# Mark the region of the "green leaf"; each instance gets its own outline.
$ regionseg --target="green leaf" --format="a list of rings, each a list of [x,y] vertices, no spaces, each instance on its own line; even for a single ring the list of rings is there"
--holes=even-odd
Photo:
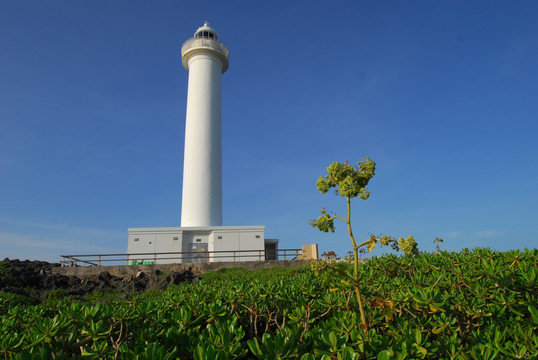
[[[419,329],[415,329],[414,336],[415,334],[415,341],[417,345],[420,345],[422,342],[422,335],[420,330]]]
[[[536,325],[538,325],[538,311],[533,305],[529,304],[528,307],[528,309],[531,315],[533,323]]]
[[[378,355],[377,360],[389,360],[393,359],[393,356],[394,354],[392,350],[382,350]]]
[[[332,347],[336,348],[338,344],[338,341],[335,333],[334,332],[330,332],[328,338],[330,342],[331,347]]]
[[[260,347],[260,345],[256,337],[247,341],[247,344],[252,353],[256,356],[259,357],[263,356],[263,351]]]
[[[358,360],[360,359],[360,355],[353,350],[353,348],[349,347],[344,347],[344,348],[341,354],[342,356],[342,360]]]
[[[418,345],[419,344],[414,344],[417,349],[423,356],[424,357],[426,357],[428,352],[425,348]]]

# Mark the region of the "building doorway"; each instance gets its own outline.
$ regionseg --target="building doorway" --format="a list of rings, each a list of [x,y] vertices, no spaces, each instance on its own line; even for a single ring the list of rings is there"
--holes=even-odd
[[[190,243],[189,245],[189,249],[188,251],[189,253],[186,259],[188,263],[207,263],[208,261],[209,254],[208,253],[208,243],[196,242],[194,243]]]

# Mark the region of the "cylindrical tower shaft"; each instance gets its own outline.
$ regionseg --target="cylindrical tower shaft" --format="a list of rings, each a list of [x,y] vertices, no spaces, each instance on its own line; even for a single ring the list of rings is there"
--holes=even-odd
[[[221,75],[228,67],[228,61],[229,53],[227,48],[219,42],[216,33],[206,23],[203,27],[199,28],[192,39],[187,40],[182,47],[182,61],[184,66],[189,72],[186,120],[181,222],[181,227],[222,226],[222,171],[221,112]]]

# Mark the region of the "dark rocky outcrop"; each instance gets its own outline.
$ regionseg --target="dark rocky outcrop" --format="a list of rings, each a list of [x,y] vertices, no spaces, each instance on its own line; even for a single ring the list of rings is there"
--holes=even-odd
[[[128,275],[124,277],[116,277],[107,271],[85,278],[50,273],[53,267],[59,267],[60,264],[41,261],[29,261],[11,260],[7,258],[0,262],[0,292],[6,292],[33,297],[40,301],[45,298],[46,294],[51,291],[60,291],[66,295],[82,296],[90,294],[96,290],[118,292],[141,292],[152,289],[165,289],[172,284],[176,285],[185,282],[196,282],[199,278],[189,270],[183,270],[178,272],[164,273],[158,270],[147,272],[140,271],[134,275]]]

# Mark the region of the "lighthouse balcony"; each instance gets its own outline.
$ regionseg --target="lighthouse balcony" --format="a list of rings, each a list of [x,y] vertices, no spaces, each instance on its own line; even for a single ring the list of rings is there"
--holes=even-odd
[[[185,41],[181,49],[182,56],[185,56],[186,53],[192,49],[207,48],[218,52],[223,55],[227,60],[230,54],[228,48],[223,44],[217,40],[209,38],[192,38],[186,41]]]

